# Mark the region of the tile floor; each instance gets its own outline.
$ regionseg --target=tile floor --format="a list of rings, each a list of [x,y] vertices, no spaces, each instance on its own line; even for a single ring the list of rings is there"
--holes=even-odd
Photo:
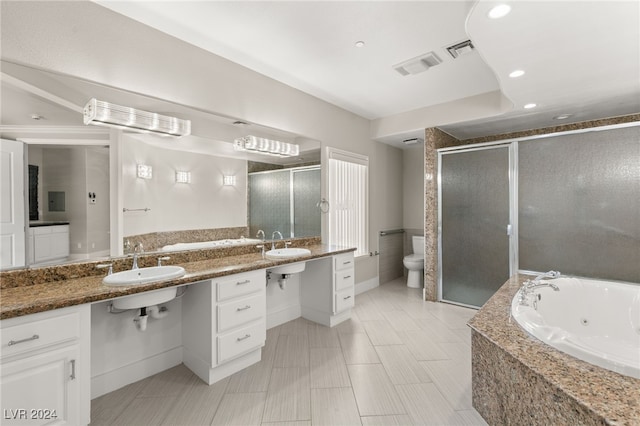
[[[446,304],[421,301],[421,290],[407,288],[402,278],[357,296],[352,319],[331,329],[300,318],[269,330],[261,362],[208,387],[183,364],[92,400],[91,425],[288,425],[486,425],[471,404],[471,360],[470,331],[465,323],[475,314],[474,310]]]

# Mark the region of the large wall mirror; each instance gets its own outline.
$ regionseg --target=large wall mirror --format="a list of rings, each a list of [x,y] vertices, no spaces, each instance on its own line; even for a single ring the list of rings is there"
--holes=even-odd
[[[268,238],[277,230],[285,237],[320,236],[320,142],[280,130],[245,122],[238,118],[196,109],[66,76],[2,61],[2,119],[0,130],[3,139],[25,143],[25,222],[32,234],[47,233],[46,225],[68,224],[69,254],[53,259],[34,258],[35,245],[33,235],[27,237],[26,267],[99,259],[121,255],[138,242],[146,242],[145,251],[182,249],[174,243],[208,239],[197,231],[208,230],[212,236],[255,238],[258,229],[262,229]],[[126,106],[191,120],[193,134],[179,138],[165,137],[84,125],[82,121],[82,107],[92,97]],[[300,154],[294,157],[278,157],[234,150],[233,141],[248,134],[300,145]],[[152,172],[150,178],[139,177],[138,165],[149,166]],[[150,244],[150,236],[162,234],[166,237]],[[179,242],[166,235],[188,239]]]

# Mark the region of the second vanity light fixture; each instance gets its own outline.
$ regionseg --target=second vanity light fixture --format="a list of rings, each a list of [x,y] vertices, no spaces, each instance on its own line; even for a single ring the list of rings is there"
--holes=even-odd
[[[182,183],[187,184],[191,183],[191,173],[187,171],[180,171],[176,170],[175,175],[175,179],[176,183]]]
[[[234,140],[234,150],[247,151],[270,155],[285,157],[295,156],[299,155],[299,145],[250,135]]]
[[[152,133],[164,136],[172,136],[176,137],[189,135],[191,132],[191,124],[190,120],[185,120],[174,117],[162,115],[156,113],[140,110],[103,101],[92,98],[86,104],[83,111],[85,125],[91,124],[126,129],[144,133]]]

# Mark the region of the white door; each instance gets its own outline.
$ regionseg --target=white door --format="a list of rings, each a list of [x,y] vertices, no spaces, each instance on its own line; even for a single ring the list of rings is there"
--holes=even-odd
[[[24,145],[20,142],[1,139],[0,144],[0,185],[1,189],[0,208],[0,268],[25,266],[25,229],[24,176]]]

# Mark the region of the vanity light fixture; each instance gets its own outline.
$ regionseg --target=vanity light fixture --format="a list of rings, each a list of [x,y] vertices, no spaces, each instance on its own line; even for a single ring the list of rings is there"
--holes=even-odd
[[[147,179],[151,179],[152,177],[152,166],[147,165],[143,164],[137,164],[137,176],[138,178]]]
[[[226,186],[235,186],[236,182],[236,176],[234,175],[224,175],[223,178],[223,185]]]
[[[295,144],[249,135],[241,138],[235,139],[234,144],[234,149],[240,151],[247,151],[276,156],[285,157],[297,156],[299,153],[299,145]]]
[[[488,17],[492,19],[497,19],[501,18],[505,16],[511,11],[511,7],[509,5],[505,4],[501,4],[492,8],[488,13]]]
[[[185,120],[174,117],[162,115],[156,113],[140,110],[103,101],[92,98],[86,104],[83,111],[85,125],[91,124],[125,129],[143,133],[152,133],[164,136],[173,136],[177,137],[182,136],[189,135],[191,131],[191,124],[190,120]]]
[[[187,184],[191,183],[191,173],[187,171],[176,171],[175,174],[175,179],[176,183],[183,183]]]

